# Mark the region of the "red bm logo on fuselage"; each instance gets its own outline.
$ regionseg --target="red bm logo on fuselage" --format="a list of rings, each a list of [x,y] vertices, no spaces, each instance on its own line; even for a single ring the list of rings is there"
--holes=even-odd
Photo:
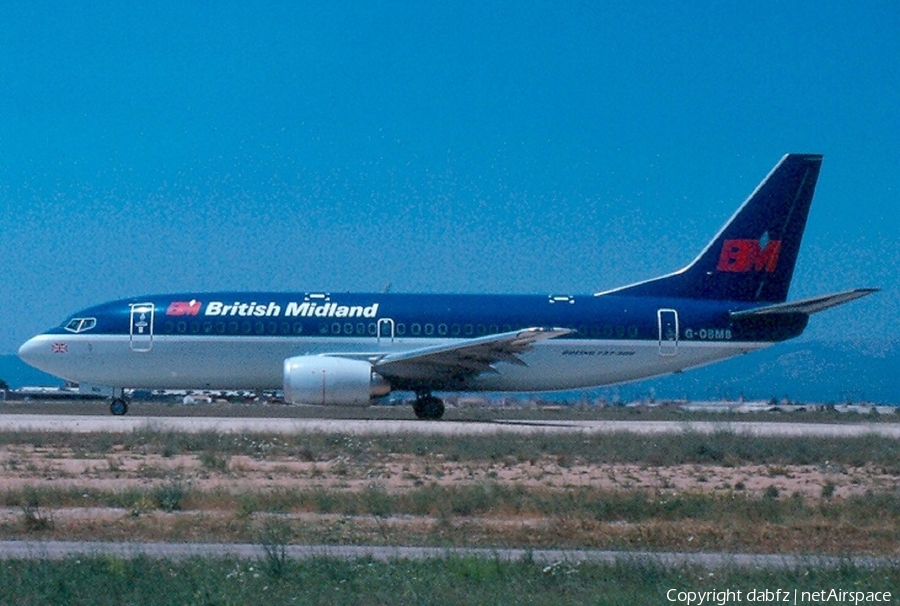
[[[176,301],[171,303],[168,307],[166,313],[167,316],[194,316],[198,315],[202,305],[200,301],[194,300],[189,301]]]
[[[724,242],[719,260],[716,269],[720,271],[741,273],[742,272],[754,271],[758,272],[763,271],[770,273],[775,271],[780,251],[781,240],[769,240],[762,248],[760,241],[747,239],[729,239]]]

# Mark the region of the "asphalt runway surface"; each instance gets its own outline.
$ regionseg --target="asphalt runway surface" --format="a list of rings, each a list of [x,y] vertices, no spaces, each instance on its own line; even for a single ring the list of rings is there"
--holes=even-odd
[[[314,433],[363,435],[368,434],[479,435],[510,433],[523,435],[544,433],[567,434],[602,434],[625,432],[647,435],[692,432],[704,433],[729,432],[758,436],[810,436],[828,438],[873,435],[900,438],[900,423],[846,423],[842,424],[732,421],[521,420],[517,419],[423,421],[398,419],[357,419],[163,416],[112,416],[51,414],[0,414],[0,431],[22,431],[93,433],[103,432],[118,433],[146,430],[198,433],[206,432],[287,434]]]

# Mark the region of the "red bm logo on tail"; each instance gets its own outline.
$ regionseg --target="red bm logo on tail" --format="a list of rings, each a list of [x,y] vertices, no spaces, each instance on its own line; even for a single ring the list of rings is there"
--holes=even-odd
[[[765,271],[770,273],[775,271],[780,251],[781,240],[768,240],[763,248],[760,241],[745,239],[729,239],[724,242],[719,260],[716,269],[720,271],[741,273],[751,271]]]

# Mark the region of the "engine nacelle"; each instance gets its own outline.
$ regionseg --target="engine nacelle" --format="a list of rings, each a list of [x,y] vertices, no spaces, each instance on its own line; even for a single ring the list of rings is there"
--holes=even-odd
[[[284,396],[286,401],[295,404],[362,406],[368,405],[372,399],[386,395],[390,392],[390,384],[374,371],[372,364],[366,361],[337,357],[308,355],[289,358],[284,361]]]

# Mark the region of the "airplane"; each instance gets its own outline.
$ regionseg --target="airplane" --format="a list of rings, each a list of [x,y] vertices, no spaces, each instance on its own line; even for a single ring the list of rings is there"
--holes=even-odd
[[[691,264],[677,272],[607,291],[582,295],[532,295],[282,292],[222,292],[149,295],[105,303],[79,311],[51,329],[26,341],[17,352],[23,361],[39,369],[80,384],[88,391],[106,390],[114,416],[128,413],[125,389],[279,390],[291,404],[366,406],[394,391],[414,392],[413,409],[419,419],[441,419],[446,409],[434,392],[470,391],[529,392],[566,390],[622,383],[680,371],[757,350],[800,335],[812,314],[876,292],[874,288],[855,289],[787,303],[787,296],[822,161],[819,154],[786,154]]]

